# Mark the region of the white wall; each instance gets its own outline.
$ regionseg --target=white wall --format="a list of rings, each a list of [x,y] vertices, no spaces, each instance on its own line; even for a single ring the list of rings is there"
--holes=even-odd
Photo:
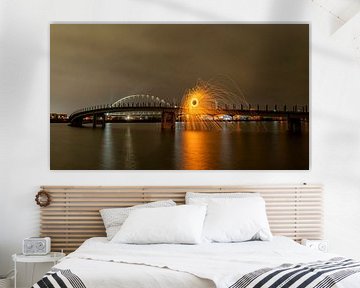
[[[34,196],[41,184],[79,185],[180,185],[276,183],[322,183],[325,187],[325,236],[329,241],[331,251],[360,259],[360,222],[360,59],[360,53],[351,46],[357,45],[354,38],[360,31],[355,31],[359,14],[348,21],[333,21],[332,16],[308,0],[291,1],[285,0],[220,1],[210,0],[194,1],[166,0],[96,1],[2,0],[0,6],[0,162],[0,274],[11,268],[10,254],[20,251],[22,238],[38,234],[39,209],[34,202]],[[307,171],[207,171],[173,171],[167,172],[105,171],[61,172],[49,171],[49,24],[57,21],[173,21],[246,21],[305,21],[311,23],[312,36],[311,141],[311,169]]]

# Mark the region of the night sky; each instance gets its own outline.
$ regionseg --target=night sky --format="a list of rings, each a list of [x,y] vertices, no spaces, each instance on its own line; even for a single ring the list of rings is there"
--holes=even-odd
[[[70,113],[79,108],[102,104],[110,104],[125,96],[133,94],[151,94],[172,102],[180,100],[186,90],[194,86],[198,79],[206,80],[219,76],[225,76],[233,79],[244,92],[247,100],[251,104],[305,105],[309,103],[309,27],[305,24],[222,24],[218,25],[194,24],[179,25],[167,24],[52,24],[50,37],[51,63],[51,112]]]

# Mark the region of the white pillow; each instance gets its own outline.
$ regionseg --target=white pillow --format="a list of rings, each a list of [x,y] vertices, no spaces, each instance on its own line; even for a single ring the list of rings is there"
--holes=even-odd
[[[163,201],[159,201],[142,204],[126,208],[116,208],[102,209],[99,211],[102,217],[104,225],[106,229],[107,237],[108,240],[111,240],[119,230],[131,211],[137,209],[142,208],[165,207],[176,206],[175,202],[171,200],[165,200]]]
[[[239,198],[254,197],[258,197],[261,195],[258,193],[252,192],[234,193],[230,192],[218,193],[203,193],[191,192],[187,192],[185,198],[185,203],[188,204],[206,204],[212,199],[224,198],[226,199]]]
[[[212,199],[208,201],[207,212],[204,224],[203,233],[204,240],[214,242],[240,242],[254,239],[265,240],[271,240],[272,236],[269,226],[266,213],[265,202],[262,197],[246,197],[248,198],[226,199]]]
[[[201,242],[202,230],[206,212],[206,205],[179,205],[181,206],[133,210],[130,214],[119,231],[110,242],[117,243],[142,244],[170,243],[187,244],[196,244]]]

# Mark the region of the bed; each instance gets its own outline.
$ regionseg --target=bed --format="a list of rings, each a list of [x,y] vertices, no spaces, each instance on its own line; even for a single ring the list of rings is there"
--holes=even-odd
[[[95,287],[148,288],[153,287],[166,288],[170,287],[177,288],[193,287],[200,288],[218,287],[222,288],[237,287],[258,287],[251,284],[247,286],[242,282],[243,277],[253,272],[288,264],[306,263],[309,268],[310,264],[325,265],[321,261],[332,260],[331,265],[342,263],[347,260],[330,254],[313,250],[301,245],[286,237],[278,236],[269,242],[254,241],[239,243],[209,243],[197,245],[175,245],[171,244],[143,245],[112,244],[103,237],[92,238],[88,240],[75,251],[54,267],[54,271],[70,271],[74,274],[66,277],[70,278],[79,277],[73,284],[65,282],[67,287]],[[301,286],[295,283],[296,287],[360,287],[360,276],[359,272],[360,266],[359,262],[348,262],[351,271],[347,276],[341,268],[337,280],[332,278],[321,278],[312,286]],[[276,274],[273,279],[269,279],[269,285],[260,287],[270,287],[279,278]],[[50,287],[41,282],[33,287]],[[298,278],[299,283],[304,283],[307,277]],[[294,268],[295,272],[305,268]],[[50,280],[55,286],[57,281]],[[274,286],[278,287],[290,287],[288,286]],[[284,276],[284,272],[278,273]],[[285,265],[286,269],[290,268]]]
[[[52,196],[52,205],[42,209],[41,220],[43,234],[54,236],[53,250],[61,247],[71,253],[55,266],[38,282],[32,287],[122,287],[153,287],[192,287],[196,288],[209,287],[225,288],[246,287],[262,288],[269,287],[314,287],[318,288],[335,287],[360,287],[360,262],[311,249],[297,243],[303,238],[318,239],[322,237],[322,202],[321,187],[317,185],[294,185],[292,186],[192,187],[161,188],[157,187],[128,188],[120,187],[42,187]],[[98,216],[95,212],[104,207],[128,207],[130,202],[135,200],[135,204],[166,199],[173,199],[180,204],[184,203],[185,191],[208,192],[212,193],[219,192],[260,192],[265,200],[271,229],[274,235],[271,241],[261,241],[255,240],[236,243],[201,243],[196,245],[174,244],[163,244],[141,245],[113,243],[105,237],[86,237],[102,228],[102,235],[90,236],[105,236],[104,228],[94,223]],[[79,238],[82,232],[87,239]],[[83,220],[82,227],[78,222]],[[96,201],[97,197],[103,201]]]

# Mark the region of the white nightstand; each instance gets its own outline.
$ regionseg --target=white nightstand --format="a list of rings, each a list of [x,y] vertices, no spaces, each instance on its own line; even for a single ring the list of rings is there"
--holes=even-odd
[[[328,250],[328,242],[325,240],[317,240],[303,239],[301,242],[301,244],[312,249],[317,250],[323,252],[327,252]]]
[[[14,278],[14,288],[18,287],[17,286],[17,280],[16,282],[17,276],[17,263],[33,263],[32,271],[31,276],[31,285],[33,285],[34,267],[35,264],[36,266],[36,263],[43,263],[47,262],[51,263],[51,262],[55,265],[61,258],[65,257],[65,253],[55,252],[50,252],[49,254],[36,256],[29,256],[21,254],[16,254],[12,255],[12,258],[14,262],[15,277]]]

